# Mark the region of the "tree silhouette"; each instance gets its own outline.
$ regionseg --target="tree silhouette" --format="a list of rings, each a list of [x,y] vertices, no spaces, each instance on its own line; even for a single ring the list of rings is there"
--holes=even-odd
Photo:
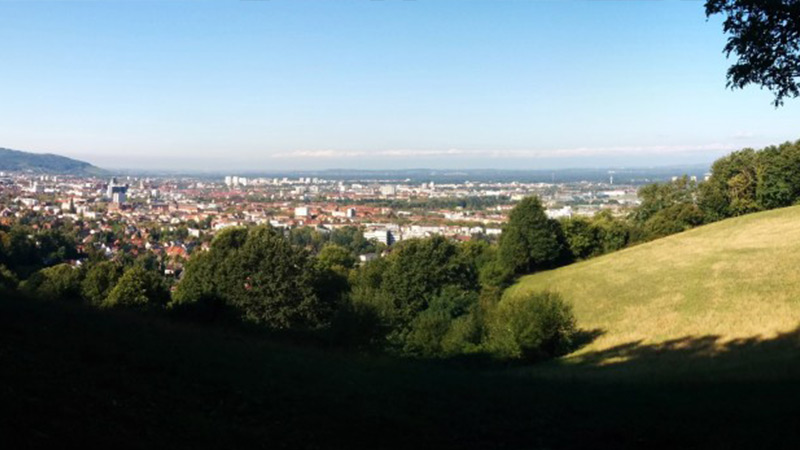
[[[727,71],[728,87],[741,89],[750,84],[755,84],[774,92],[774,106],[781,106],[787,97],[793,98],[800,96],[800,0],[707,0],[705,6],[707,17],[718,14],[726,16],[723,25],[724,32],[729,35],[724,51],[729,58],[732,53],[739,58]]]

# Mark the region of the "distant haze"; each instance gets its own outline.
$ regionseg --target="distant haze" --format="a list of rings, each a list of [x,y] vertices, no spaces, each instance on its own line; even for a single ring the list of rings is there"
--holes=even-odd
[[[734,92],[725,88],[724,37],[719,19],[706,20],[702,2],[385,1],[274,1],[146,2],[1,2],[0,53],[0,146],[70,156],[107,168],[191,170],[290,170],[340,168],[538,169],[707,163],[734,149],[763,146],[800,138],[800,100],[789,101],[783,108],[773,108],[771,94],[754,88]]]

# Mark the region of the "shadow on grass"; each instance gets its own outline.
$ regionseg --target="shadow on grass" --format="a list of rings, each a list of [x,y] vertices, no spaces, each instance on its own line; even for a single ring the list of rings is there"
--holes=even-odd
[[[531,366],[529,373],[496,365],[487,368],[457,367],[278,342],[251,335],[133,314],[98,312],[65,304],[0,299],[0,435],[14,447],[63,448],[71,445],[136,448],[392,448],[480,449],[495,448],[613,448],[617,449],[692,448],[713,449],[754,448],[796,448],[800,433],[795,421],[800,417],[798,363],[800,329],[769,339],[752,338],[726,342],[715,336],[689,337],[653,345],[635,342],[557,362]],[[582,343],[589,343],[602,332],[585,331]],[[549,370],[553,376],[537,377],[537,370]],[[721,377],[730,374],[747,374],[743,379]]]
[[[569,351],[570,353],[578,350],[590,344],[600,337],[605,334],[605,330],[600,329],[584,330],[582,329],[577,332],[573,338],[573,344]]]
[[[793,330],[768,338],[758,336],[734,339],[725,339],[718,335],[688,336],[657,343],[631,342],[566,358],[548,370],[561,370],[574,374],[582,372],[589,375],[614,377],[621,376],[692,379],[697,381],[725,379],[732,380],[753,380],[800,379],[800,325]]]

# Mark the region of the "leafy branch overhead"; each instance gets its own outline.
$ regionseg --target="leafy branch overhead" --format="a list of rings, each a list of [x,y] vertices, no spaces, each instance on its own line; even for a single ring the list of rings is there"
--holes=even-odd
[[[786,98],[794,98],[800,96],[800,0],[707,0],[705,7],[708,17],[718,14],[724,15],[723,30],[729,36],[724,51],[728,57],[734,55],[739,59],[727,70],[728,87],[741,89],[750,84],[758,85],[774,93],[774,106],[781,106]]]

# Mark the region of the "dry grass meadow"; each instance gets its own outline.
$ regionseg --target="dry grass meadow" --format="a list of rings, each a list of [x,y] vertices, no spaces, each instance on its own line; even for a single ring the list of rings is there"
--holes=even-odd
[[[552,290],[560,293],[573,305],[579,326],[584,330],[596,332],[596,339],[565,359],[574,362],[592,358],[599,364],[609,364],[625,359],[633,347],[648,346],[652,351],[681,350],[694,345],[693,354],[701,353],[712,357],[715,353],[778,338],[788,339],[800,324],[800,207],[789,207],[740,217],[701,227],[676,235],[558,269],[525,276],[505,293],[510,297],[534,290]]]

